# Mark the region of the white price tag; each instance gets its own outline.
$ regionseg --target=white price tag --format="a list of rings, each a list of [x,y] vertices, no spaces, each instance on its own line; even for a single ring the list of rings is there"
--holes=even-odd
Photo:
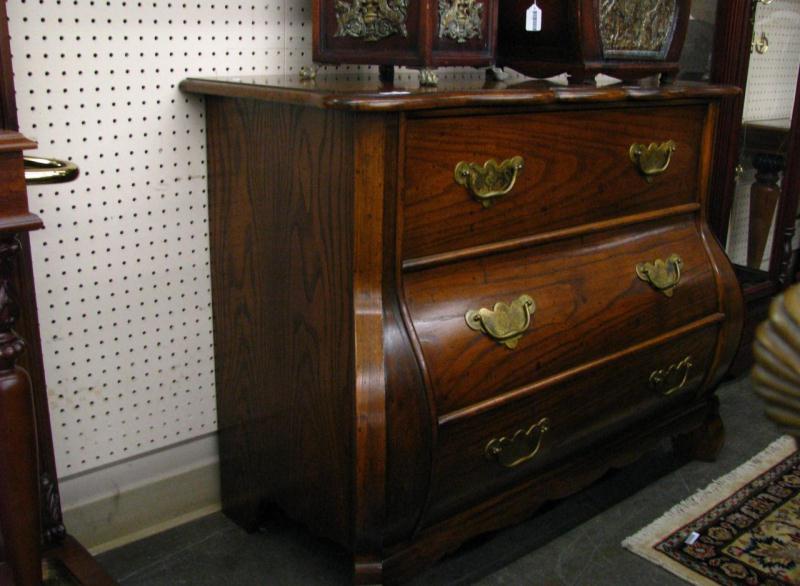
[[[535,32],[541,31],[542,21],[542,10],[538,6],[535,0],[534,0],[534,4],[526,10],[526,23],[525,27],[526,31]]]
[[[700,534],[696,532],[691,532],[687,537],[685,540],[685,544],[692,545],[695,543],[700,536]]]

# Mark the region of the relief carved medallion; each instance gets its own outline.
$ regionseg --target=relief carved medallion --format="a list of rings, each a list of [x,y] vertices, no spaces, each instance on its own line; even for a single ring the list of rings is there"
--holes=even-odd
[[[482,38],[483,3],[475,0],[439,0],[439,37],[455,39],[458,43],[463,43],[472,38]]]
[[[373,42],[397,34],[407,37],[406,23],[408,8],[408,0],[335,0],[336,17],[338,26],[335,36],[340,37],[351,37]]]
[[[600,21],[599,25],[605,58],[625,58],[664,59],[671,43],[677,12],[677,0],[600,0]]]

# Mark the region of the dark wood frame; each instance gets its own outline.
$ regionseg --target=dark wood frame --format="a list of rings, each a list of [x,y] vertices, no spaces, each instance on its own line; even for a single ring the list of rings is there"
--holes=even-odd
[[[11,176],[3,175],[4,182],[10,178],[20,182],[19,199],[9,199],[4,191],[0,211],[0,286],[14,296],[0,301],[0,346],[6,357],[0,360],[0,416],[4,429],[0,446],[0,456],[6,477],[0,484],[0,509],[7,536],[0,535],[0,585],[32,586],[41,584],[42,564],[56,566],[76,584],[111,586],[116,584],[76,540],[66,534],[62,518],[39,329],[33,272],[28,231],[42,228],[42,221],[27,209],[23,176],[22,149],[35,148],[36,144],[19,135],[12,70],[6,3],[0,2],[0,126],[2,157],[13,157],[15,173]],[[14,351],[9,364],[6,350],[13,347]],[[13,476],[8,469],[19,471]]]
[[[800,188],[798,141],[800,140],[797,120],[800,95],[796,93],[785,175],[776,217],[776,227],[772,246],[769,269],[766,274],[743,269],[739,273],[746,304],[746,318],[741,347],[732,367],[731,376],[740,375],[752,366],[752,345],[755,328],[766,317],[771,297],[796,280],[796,262],[791,247]],[[709,220],[717,237],[723,244],[727,241],[730,216],[736,189],[735,169],[739,163],[743,139],[742,122],[744,95],[743,91],[741,95],[723,98],[721,105],[711,188],[712,197]],[[757,0],[718,0],[711,74],[711,81],[746,88]]]
[[[795,232],[795,219],[797,215],[800,196],[800,72],[799,69],[796,84],[795,99],[789,133],[786,161],[776,219],[776,232],[773,242],[770,260],[769,275],[770,281],[777,282],[781,290],[797,280],[796,269],[796,251],[792,251],[792,242]],[[779,235],[778,229],[783,230]]]

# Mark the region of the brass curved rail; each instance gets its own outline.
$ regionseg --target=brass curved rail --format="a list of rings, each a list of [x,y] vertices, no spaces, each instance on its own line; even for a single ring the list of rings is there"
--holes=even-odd
[[[72,181],[79,176],[79,169],[77,165],[72,162],[46,158],[30,156],[24,156],[24,174],[26,183],[30,185],[63,183]]]

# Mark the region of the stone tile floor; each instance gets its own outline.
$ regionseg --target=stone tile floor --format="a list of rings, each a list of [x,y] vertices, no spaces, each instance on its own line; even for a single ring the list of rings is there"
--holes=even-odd
[[[553,504],[521,524],[474,540],[414,580],[414,586],[477,584],[481,586],[513,584],[545,586],[572,585],[681,585],[683,581],[621,548],[620,542],[674,505],[759,452],[780,434],[767,420],[746,379],[729,383],[720,388],[721,409],[728,437],[718,460],[712,464],[692,462],[685,464],[674,457],[668,443],[631,466],[610,474],[578,495]],[[99,560],[123,586],[167,586],[336,585],[349,583],[349,562],[346,553],[331,544],[316,539],[296,525],[276,521],[249,535],[218,513],[163,533],[100,555]]]

